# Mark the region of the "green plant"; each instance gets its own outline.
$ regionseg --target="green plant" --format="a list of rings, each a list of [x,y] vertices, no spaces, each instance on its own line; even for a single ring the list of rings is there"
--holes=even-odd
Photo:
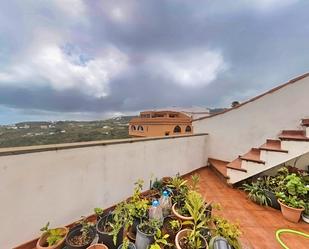
[[[56,244],[63,239],[66,233],[63,229],[49,229],[50,222],[47,222],[47,224],[39,230],[47,234],[47,236],[46,240],[48,244],[48,246],[52,246]]]
[[[304,208],[305,204],[305,202],[304,201],[297,198],[297,196],[286,195],[282,192],[280,192],[276,194],[278,196],[276,197],[280,199],[281,203],[282,202],[286,205],[293,208]]]
[[[169,223],[170,226],[173,231],[177,231],[181,228],[181,224],[179,220],[170,220]]]
[[[198,174],[195,174],[191,176],[192,183],[191,185],[191,189],[195,191],[199,190],[198,189],[198,185],[200,180],[200,178]]]
[[[171,246],[171,244],[166,240],[169,238],[169,234],[162,234],[161,230],[159,229],[157,229],[154,237],[154,242],[155,243],[151,244],[150,249],[160,249],[165,246]]]
[[[130,242],[128,238],[126,236],[123,240],[123,242],[121,248],[122,249],[128,249],[129,248],[129,244]]]
[[[238,241],[238,237],[241,235],[241,232],[238,224],[234,223],[231,223],[227,220],[221,217],[217,216],[213,218],[213,220],[215,225],[215,229],[214,231],[215,235],[218,235],[223,237],[228,240],[229,244],[235,249],[241,249],[241,246]]]
[[[131,212],[133,212],[130,214],[136,218],[139,218],[141,221],[141,219],[146,216],[148,208],[148,202],[146,199],[142,198],[141,199],[141,195],[143,184],[143,180],[139,179],[135,184],[133,195],[129,203]]]
[[[191,230],[187,238],[186,237],[186,242],[190,248],[195,249],[201,248],[202,243],[200,231],[202,228],[206,228],[207,220],[205,214],[205,208],[204,201],[200,193],[199,193],[195,191],[189,191],[185,204],[185,206],[193,220],[191,220],[183,222],[184,225],[188,225],[191,226]]]
[[[97,216],[101,216],[103,214],[104,210],[101,208],[94,208],[94,211]]]
[[[302,208],[305,206],[305,202],[303,200],[308,192],[308,187],[303,183],[301,178],[294,173],[293,173],[286,176],[285,177],[283,181],[283,186],[281,189],[281,191],[276,193],[277,198],[283,203],[288,206],[294,208]]]
[[[134,214],[134,211],[132,205],[131,205],[126,202],[120,202],[115,208],[112,213],[112,221],[107,224],[111,227],[111,232],[108,234],[113,236],[113,242],[116,246],[117,242],[117,237],[119,233],[123,227],[127,230],[129,226],[133,224],[133,218],[132,214]]]
[[[182,204],[184,203],[189,189],[187,185],[187,180],[184,180],[177,175],[174,177],[173,177],[171,181],[171,182],[166,186],[172,189],[172,196],[173,202],[175,202],[178,204]]]
[[[82,241],[85,243],[89,241],[90,237],[89,234],[90,236],[90,230],[94,225],[93,223],[89,222],[88,222],[86,217],[82,216],[82,218],[79,223],[82,226],[80,230],[82,234],[81,235]]]
[[[162,222],[160,220],[154,219],[150,219],[152,220],[146,220],[139,224],[139,229],[144,233],[148,235],[151,235],[156,233],[162,226]]]
[[[265,190],[260,187],[259,183],[253,183],[249,184],[245,183],[241,186],[244,190],[244,191],[248,192],[248,198],[258,204],[268,206],[268,201],[270,201],[270,198],[266,196]]]

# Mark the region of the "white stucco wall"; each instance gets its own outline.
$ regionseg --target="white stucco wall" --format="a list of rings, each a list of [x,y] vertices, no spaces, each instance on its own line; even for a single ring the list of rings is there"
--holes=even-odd
[[[193,122],[193,130],[198,133],[203,132],[209,133],[208,144],[209,156],[215,158],[228,161],[234,160],[237,156],[245,153],[253,147],[258,147],[264,143],[267,138],[276,138],[279,133],[284,129],[300,129],[300,119],[309,117],[309,76],[291,84],[287,85],[279,90],[267,94],[262,97],[230,111],[211,117]]]
[[[130,143],[112,144],[99,146],[22,154],[18,155],[0,156],[0,198],[1,202],[0,223],[0,248],[10,248],[34,238],[39,235],[39,229],[49,220],[53,227],[67,224],[79,219],[81,215],[87,215],[92,213],[94,207],[108,207],[131,195],[134,182],[140,178],[145,179],[145,186],[148,187],[151,175],[159,177],[178,173],[183,174],[206,165],[207,158],[206,141],[207,135],[200,135],[157,140],[141,141]]]

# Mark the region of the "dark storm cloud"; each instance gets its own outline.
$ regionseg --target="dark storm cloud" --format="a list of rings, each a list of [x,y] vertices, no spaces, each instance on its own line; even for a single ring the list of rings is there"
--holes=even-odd
[[[42,4],[33,1],[29,4],[12,1],[3,4],[0,19],[0,105],[21,109],[49,111],[62,113],[69,112],[97,113],[130,112],[144,109],[176,105],[181,106],[199,105],[212,107],[229,105],[232,100],[244,100],[309,70],[309,28],[308,1],[287,0],[251,1],[239,0],[232,3],[225,1],[165,1],[161,0],[147,1],[74,1],[68,0]]]

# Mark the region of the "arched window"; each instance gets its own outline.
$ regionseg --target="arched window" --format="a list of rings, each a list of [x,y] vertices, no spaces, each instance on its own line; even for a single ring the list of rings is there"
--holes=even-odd
[[[137,130],[136,129],[135,125],[131,125],[131,130],[133,131]]]
[[[192,130],[191,126],[188,125],[185,130],[185,132],[191,132]]]
[[[174,133],[180,133],[181,131],[181,130],[180,126],[177,125],[174,129]]]
[[[139,131],[143,131],[144,130],[142,126],[139,125],[137,129]]]

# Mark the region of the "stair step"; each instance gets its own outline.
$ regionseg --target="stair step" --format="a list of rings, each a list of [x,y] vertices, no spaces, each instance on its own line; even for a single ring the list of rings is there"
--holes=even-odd
[[[208,161],[211,166],[219,173],[225,178],[227,179],[229,178],[227,174],[227,167],[226,167],[229,162],[216,159],[212,158],[209,158]]]
[[[287,140],[304,141],[309,141],[309,138],[307,137],[306,136],[306,132],[303,130],[284,130],[279,136],[280,139],[283,140]]]
[[[301,125],[307,127],[309,127],[309,118],[305,118],[307,119],[302,119]]]
[[[286,150],[282,150],[281,147],[281,142],[280,140],[268,139],[267,139],[265,144],[264,144],[258,149],[262,150],[271,151],[287,153],[289,152]]]
[[[247,172],[247,170],[242,168],[241,169],[241,164],[242,160],[239,158],[236,159],[232,161],[233,162],[228,163],[226,167],[232,169],[241,171],[246,172]]]
[[[261,160],[260,159],[260,150],[257,148],[252,148],[250,151],[242,156],[240,156],[240,159],[253,162],[263,164],[265,164],[265,162]]]

